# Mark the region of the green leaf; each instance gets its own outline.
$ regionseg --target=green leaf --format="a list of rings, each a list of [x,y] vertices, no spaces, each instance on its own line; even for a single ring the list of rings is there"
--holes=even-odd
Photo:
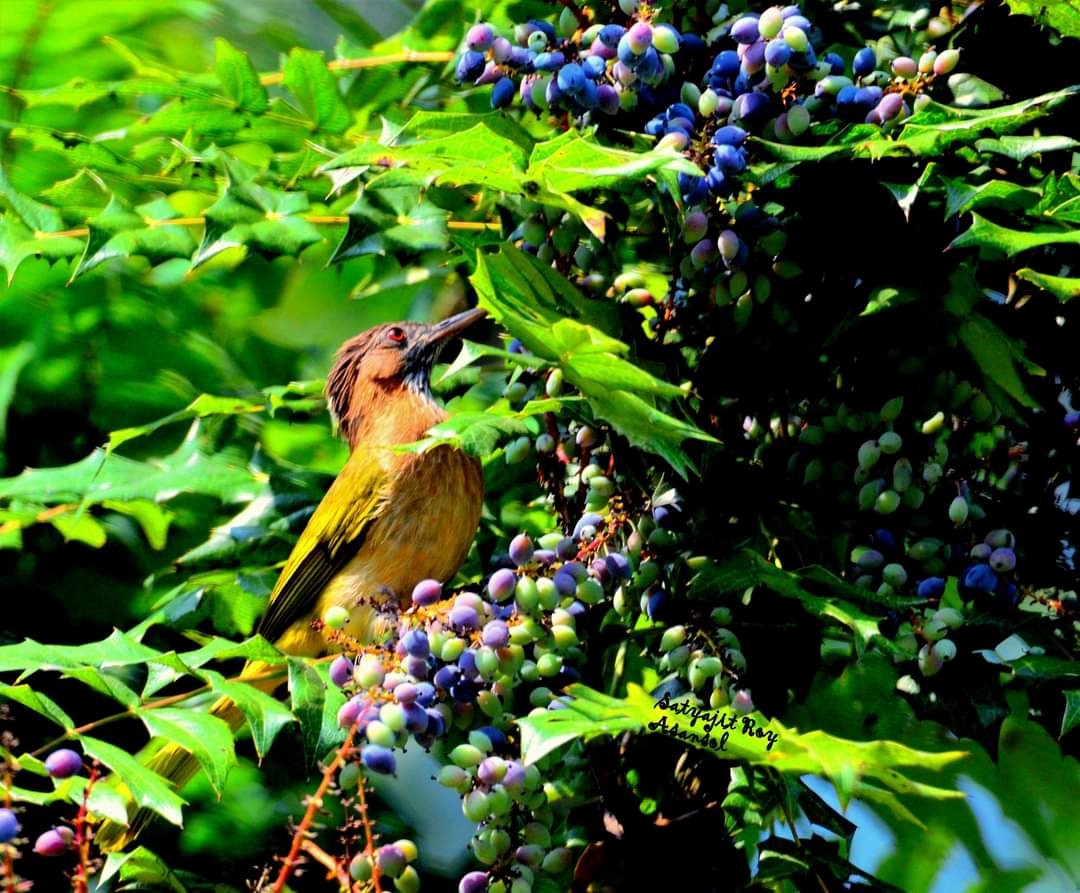
[[[471,280],[483,306],[533,354],[561,366],[568,382],[584,394],[597,418],[608,421],[634,445],[656,453],[668,461],[684,477],[693,466],[682,445],[690,438],[715,443],[715,439],[690,423],[679,420],[655,405],[654,401],[681,398],[683,391],[624,359],[629,347],[606,333],[614,325],[609,306],[586,301],[564,278],[531,256],[506,245],[496,255],[478,255],[477,269]]]
[[[214,42],[216,54],[214,69],[221,83],[224,92],[240,109],[257,114],[267,110],[268,106],[267,94],[249,57],[244,53],[234,47],[225,38],[217,37]]]
[[[168,225],[168,219],[180,216],[165,201],[139,207],[142,215],[134,213],[120,200],[113,196],[104,210],[88,222],[89,233],[83,254],[72,275],[72,281],[104,262],[113,258],[142,255],[154,262],[190,255],[196,248],[188,227]]]
[[[147,889],[167,891],[171,893],[190,893],[189,889],[162,859],[144,847],[140,846],[129,852],[115,852],[109,853],[102,869],[101,878],[103,884],[115,876],[122,882],[114,889],[121,890],[134,890]]]
[[[961,322],[957,331],[957,335],[988,380],[1004,390],[1008,395],[1023,405],[1033,409],[1040,409],[1039,403],[1027,392],[1016,366],[1018,360],[1031,371],[1044,375],[1045,371],[1033,366],[1023,355],[1015,344],[991,321],[977,314],[973,314]]]
[[[1062,36],[1080,38],[1080,0],[1020,0],[1005,0],[1012,13],[1033,17],[1039,24],[1053,28]]]
[[[16,477],[0,479],[0,498],[21,499],[49,505],[66,502],[92,504],[116,500],[145,499],[165,501],[182,492],[197,493],[216,497],[226,502],[250,501],[265,486],[259,476],[237,457],[226,452],[207,454],[199,444],[199,422],[195,421],[184,441],[175,452],[151,464],[129,459],[100,449],[71,465],[42,469],[29,469]]]
[[[352,122],[352,116],[340,93],[337,80],[327,67],[321,53],[296,47],[292,50],[284,68],[284,84],[297,100],[301,109],[316,130],[337,134],[345,131]]]
[[[193,709],[161,707],[152,709],[139,709],[135,711],[152,737],[159,737],[176,744],[195,756],[217,794],[221,795],[229,771],[236,763],[232,731],[226,722],[216,716]]]
[[[318,749],[321,739],[327,685],[316,669],[300,658],[288,657],[288,683],[292,713],[300,724],[304,751],[310,762],[318,756]]]
[[[983,139],[976,142],[976,148],[982,152],[1004,155],[1016,161],[1023,161],[1033,155],[1050,152],[1071,150],[1080,144],[1070,137],[1056,136],[1031,137],[1025,136],[1003,136],[996,139]]]
[[[1056,109],[1080,92],[1080,85],[1068,87],[1015,103],[990,109],[963,109],[945,106],[931,100],[916,114],[905,121],[896,145],[900,151],[918,155],[937,155],[956,143],[971,143],[986,136],[987,131],[996,134],[1010,133]]]
[[[25,706],[56,723],[66,729],[74,728],[75,723],[65,711],[49,697],[32,689],[29,685],[9,685],[5,683],[0,683],[0,695]]]
[[[1019,269],[1016,273],[1017,277],[1032,283],[1041,289],[1052,294],[1062,302],[1067,301],[1080,295],[1080,278],[1076,278],[1056,276],[1040,273],[1030,268],[1026,267]]]
[[[643,180],[650,174],[664,168],[701,176],[701,170],[678,153],[670,151],[631,152],[602,146],[593,139],[571,129],[550,140],[538,144],[533,148],[525,174],[527,178],[556,193],[568,193],[580,190],[609,189],[623,187]]]
[[[70,670],[86,667],[99,670],[145,663],[160,656],[160,652],[143,645],[120,630],[114,630],[106,639],[96,642],[70,646],[46,645],[27,638],[19,644],[0,646],[0,672],[18,671],[24,674],[41,670]]]
[[[109,743],[87,736],[80,736],[79,740],[85,753],[90,757],[98,760],[117,774],[136,804],[153,811],[174,825],[182,826],[182,807],[185,801],[172,790],[163,778],[142,765],[138,760],[123,750]]]
[[[613,698],[578,683],[567,686],[566,708],[518,719],[522,732],[522,759],[529,764],[577,738],[618,735],[630,731],[650,731],[679,739],[721,758],[745,760],[798,776],[809,774],[821,775],[858,796],[874,795],[894,806],[913,822],[919,820],[898,801],[897,794],[943,800],[963,798],[963,793],[922,783],[899,771],[903,769],[940,769],[968,756],[964,751],[930,752],[917,750],[893,741],[853,742],[818,731],[799,733],[757,713],[741,716],[732,709],[708,710],[677,699],[654,701],[641,687],[630,683],[626,699]]]
[[[261,760],[268,751],[277,735],[286,725],[296,720],[292,713],[274,698],[250,684],[240,681],[229,680],[217,672],[203,669],[200,673],[217,693],[223,695],[234,701],[243,713],[250,729],[257,754]]]
[[[1061,730],[1059,734],[1059,738],[1063,737],[1080,723],[1080,689],[1063,691],[1065,699],[1065,707],[1062,718]]]
[[[1052,231],[1021,231],[997,225],[977,214],[972,214],[972,226],[951,242],[950,248],[976,247],[981,256],[992,258],[1003,254],[1009,257],[1022,252],[1049,245],[1068,244],[1080,244],[1080,230]]]
[[[977,186],[971,186],[961,180],[948,180],[946,217],[950,218],[983,206],[1000,207],[1011,210],[1026,210],[1035,206],[1041,198],[1041,193],[1038,189],[1022,187],[1007,181],[994,179]]]

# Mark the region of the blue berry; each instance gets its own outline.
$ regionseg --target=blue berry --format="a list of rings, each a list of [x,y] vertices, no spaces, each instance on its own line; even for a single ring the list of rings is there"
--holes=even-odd
[[[856,77],[862,77],[873,71],[876,65],[876,55],[873,49],[869,47],[865,47],[857,52],[854,58],[852,69]]]
[[[11,809],[5,808],[0,808],[0,843],[7,843],[17,835],[20,830],[20,825],[15,814]]]
[[[481,75],[484,70],[486,61],[483,53],[471,50],[464,52],[457,63],[456,74],[456,79],[462,83],[474,80]]]
[[[361,752],[361,758],[365,767],[380,774],[393,775],[396,769],[396,759],[392,751],[379,745],[367,744]]]
[[[924,598],[934,598],[939,597],[944,593],[946,581],[940,577],[928,577],[919,582],[917,589],[917,596]]]
[[[963,578],[963,585],[966,589],[990,593],[998,586],[998,577],[988,564],[976,564],[969,567],[965,572]]]

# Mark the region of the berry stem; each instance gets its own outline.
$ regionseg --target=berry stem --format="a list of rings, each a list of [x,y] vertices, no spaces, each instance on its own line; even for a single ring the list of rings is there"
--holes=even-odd
[[[372,881],[375,893],[382,893],[380,882],[380,872],[378,864],[374,858],[375,842],[375,836],[368,813],[366,797],[366,781],[362,776],[357,789],[358,807],[365,836],[365,847],[364,852],[372,861],[373,870]]]
[[[304,839],[301,844],[301,849],[328,870],[328,879],[335,878],[341,886],[341,890],[346,891],[350,890],[351,880],[347,873],[339,863],[328,853],[312,840]]]
[[[333,760],[328,764],[323,773],[318,787],[313,795],[309,798],[304,815],[294,833],[290,849],[285,858],[275,883],[271,889],[271,893],[281,893],[298,862],[298,858],[314,821],[323,803],[323,799],[331,786],[336,773],[353,753],[353,741],[358,729],[357,723],[366,715],[367,710],[350,728],[344,742],[339,748]]]
[[[93,787],[100,777],[99,765],[95,759],[91,767],[89,778],[83,792],[82,801],[74,823],[75,833],[75,844],[79,859],[73,883],[73,893],[87,893],[89,877],[89,852],[92,835],[87,822],[89,797]]]

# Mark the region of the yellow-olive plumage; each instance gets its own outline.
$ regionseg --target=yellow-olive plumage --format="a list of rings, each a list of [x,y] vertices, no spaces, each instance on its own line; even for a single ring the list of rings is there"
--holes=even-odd
[[[429,428],[446,418],[446,412],[434,402],[429,389],[430,368],[443,344],[485,315],[472,309],[433,326],[405,323],[378,326],[348,341],[340,349],[326,385],[330,408],[351,448],[349,458],[307,524],[280,573],[257,631],[289,654],[315,656],[329,649],[325,636],[311,625],[333,605],[345,607],[351,615],[343,633],[366,644],[380,639],[391,630],[394,620],[387,601],[407,603],[414,585],[424,579],[449,580],[464,562],[479,520],[483,488],[479,461],[446,444],[421,453],[400,451],[397,446],[419,440]],[[148,757],[147,766],[181,786],[198,770],[195,758],[175,744],[167,744]],[[122,849],[141,831],[151,814],[131,804],[129,826],[105,821],[95,836],[105,851]],[[210,709],[236,730],[245,717],[232,701],[223,698]],[[264,672],[265,666],[249,662],[243,675],[254,677]],[[279,681],[260,684],[271,691]]]

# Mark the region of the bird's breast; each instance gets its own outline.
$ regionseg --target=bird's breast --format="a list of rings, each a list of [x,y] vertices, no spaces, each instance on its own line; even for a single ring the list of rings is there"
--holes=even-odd
[[[424,579],[450,580],[463,564],[477,529],[482,506],[483,484],[480,461],[444,444],[421,454],[396,454],[390,462],[384,507],[354,559],[329,583],[320,601],[323,609],[337,603],[350,609],[352,619],[345,632],[367,642],[386,630],[375,629],[380,621],[371,611],[354,608],[358,601],[384,601],[391,593],[406,605],[416,583]]]

